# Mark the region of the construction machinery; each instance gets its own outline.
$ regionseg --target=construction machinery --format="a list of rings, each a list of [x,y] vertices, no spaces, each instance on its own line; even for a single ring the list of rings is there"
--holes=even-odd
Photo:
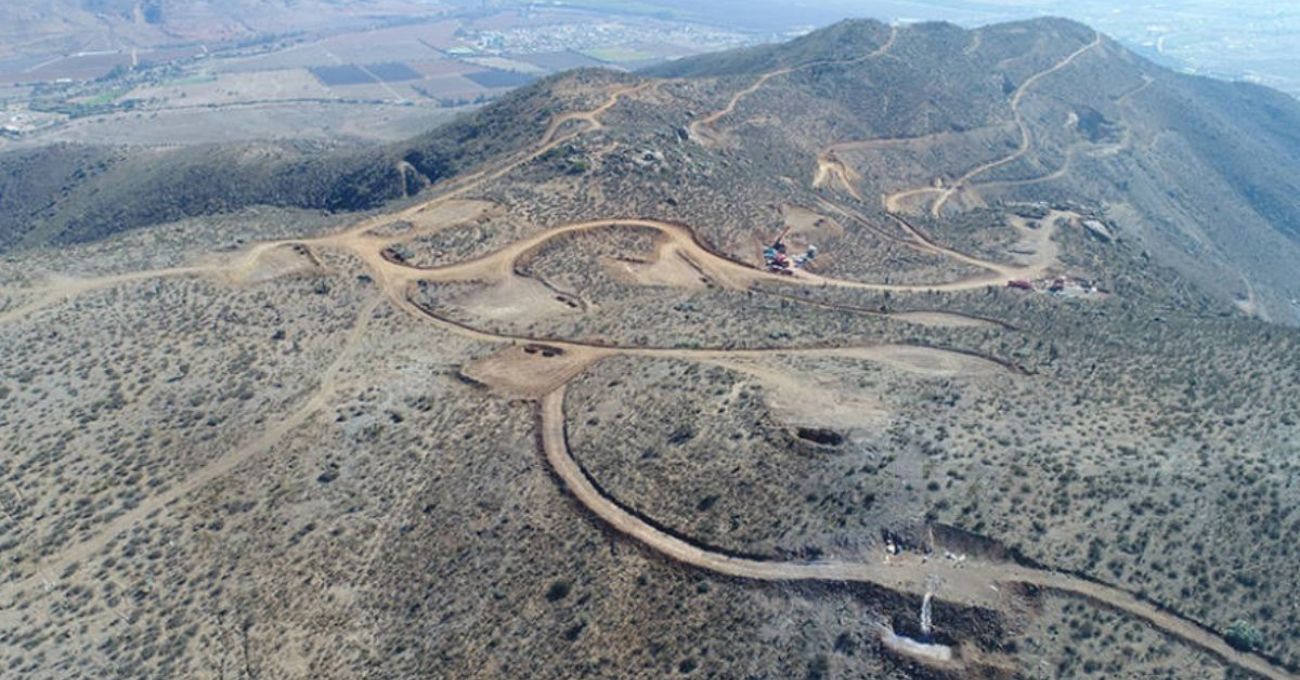
[[[793,275],[795,268],[803,268],[817,257],[817,251],[816,245],[809,245],[803,254],[791,258],[787,253],[787,247],[784,240],[791,228],[787,226],[763,251],[764,264],[769,272],[785,275]]]

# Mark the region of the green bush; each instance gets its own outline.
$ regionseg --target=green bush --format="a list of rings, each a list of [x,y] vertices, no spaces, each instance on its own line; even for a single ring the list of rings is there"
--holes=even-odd
[[[1261,633],[1245,620],[1237,620],[1226,630],[1225,637],[1226,641],[1234,648],[1243,651],[1252,651],[1261,647],[1263,642]]]

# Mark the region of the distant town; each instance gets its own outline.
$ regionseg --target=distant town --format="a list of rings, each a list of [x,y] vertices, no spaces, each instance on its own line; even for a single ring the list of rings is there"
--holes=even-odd
[[[318,30],[173,46],[87,49],[37,60],[33,57],[0,58],[0,145],[61,141],[164,144],[283,138],[387,140],[405,137],[549,74],[580,67],[632,69],[680,57],[756,43],[771,36],[715,28],[699,23],[665,18],[554,7],[524,7],[487,11],[449,11],[418,18],[359,19]]]

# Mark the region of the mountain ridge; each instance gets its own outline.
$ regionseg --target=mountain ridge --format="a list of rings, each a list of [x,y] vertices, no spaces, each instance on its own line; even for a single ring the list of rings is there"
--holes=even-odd
[[[136,147],[111,160],[67,147],[65,162],[8,166],[0,208],[49,210],[0,261],[0,420],[6,429],[0,578],[0,663],[25,677],[105,676],[528,677],[1012,677],[1049,671],[1061,676],[1293,679],[1300,665],[1300,582],[1286,577],[1300,557],[1299,421],[1300,330],[1283,326],[1295,247],[1283,226],[1290,213],[1291,106],[1245,89],[1175,77],[1077,25],[1046,22],[976,30],[858,24],[836,28],[852,45],[798,45],[799,59],[747,52],[684,65],[731,75],[660,77],[586,70],[550,80],[414,143],[381,147],[212,147],[199,156]],[[277,194],[322,206],[308,211],[236,208]],[[143,221],[190,209],[200,216],[153,227]]]
[[[958,133],[1014,122],[1006,103],[1026,80],[1069,46],[1082,47],[1095,34],[1071,19],[1044,18],[967,30],[942,22],[893,27],[870,20],[846,20],[785,43],[688,58],[629,76],[595,69],[562,74],[521,89],[501,101],[413,139],[384,147],[336,149],[289,144],[151,151],[57,147],[0,154],[0,244],[0,248],[91,240],[126,229],[264,204],[335,212],[374,209],[521,149],[556,112],[581,106],[583,88],[644,78],[720,83],[787,71],[785,86],[795,98],[811,96],[833,107],[805,117],[811,144],[791,151],[800,157],[846,143]],[[1172,73],[1107,40],[1082,76],[1038,88],[1058,98],[1074,100],[1069,116],[1083,115],[1093,125],[1114,125],[1130,106],[1158,144],[1174,141],[1179,160],[1156,164],[1129,147],[1080,176],[1072,139],[1001,166],[987,178],[1023,184],[1019,194],[1040,201],[1033,178],[1050,176],[1053,166],[1073,174],[1055,181],[1052,198],[1123,204],[1115,208],[1127,215],[1126,187],[1138,180],[1147,187],[1132,230],[1225,300],[1242,293],[1233,270],[1257,271],[1268,303],[1277,318],[1294,323],[1289,301],[1300,294],[1286,283],[1286,262],[1300,242],[1300,181],[1280,169],[1300,162],[1300,103],[1268,88]],[[1175,194],[1200,195],[1196,187],[1213,186],[1213,196],[1174,204],[1158,197],[1160,183]],[[955,182],[963,172],[937,162],[925,170]],[[901,42],[879,60],[862,61],[895,37]],[[788,140],[765,137],[754,142],[774,149],[789,145]],[[1224,222],[1250,226],[1245,234],[1225,233]],[[944,196],[959,202],[965,190]]]

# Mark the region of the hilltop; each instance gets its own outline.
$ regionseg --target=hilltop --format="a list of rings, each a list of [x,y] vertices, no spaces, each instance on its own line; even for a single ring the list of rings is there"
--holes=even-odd
[[[880,44],[889,29],[872,21],[845,21],[788,43],[684,59],[647,71],[644,76],[681,84],[675,100],[661,102],[654,119],[662,125],[685,125],[693,108],[709,104],[706,88],[794,68],[757,97],[745,98],[726,145],[765,162],[745,168],[755,179],[812,175],[828,157],[863,164],[854,190],[866,210],[880,212],[873,197],[916,181],[976,184],[891,198],[924,203],[961,214],[977,213],[990,202],[1070,202],[1104,207],[1131,239],[1225,301],[1236,300],[1286,324],[1299,321],[1292,267],[1300,234],[1296,175],[1278,170],[1300,163],[1300,102],[1262,87],[1180,75],[1149,63],[1108,40],[1075,67],[1072,78],[1043,82],[1022,112],[1009,110],[1007,100],[1052,53],[1046,44],[1083,46],[1091,29],[1068,20],[1046,19],[968,31],[946,24],[913,25],[885,59],[858,62],[863,51]],[[345,148],[293,145],[143,150],[62,146],[0,155],[0,165],[10,168],[0,181],[0,245],[82,242],[138,226],[262,205],[334,211],[369,210],[512,152],[541,132],[549,115],[578,105],[583,90],[629,77],[589,69],[547,79],[421,137],[385,147]],[[748,124],[765,116],[791,121],[796,129]],[[995,157],[997,144],[1024,148],[1013,159]],[[977,167],[983,158],[993,158],[993,167]]]
[[[1299,112],[1294,101],[1262,88],[1182,76],[1150,64],[1084,25],[1053,19],[980,28],[847,21],[788,43],[684,60],[640,74],[581,70],[544,80],[452,124],[398,145],[354,148],[294,145],[171,150],[58,148],[3,160],[4,254],[0,262],[0,427],[15,434],[3,443],[0,663],[25,677],[883,677],[1256,677],[1285,680],[1300,672],[1296,507],[1300,333],[1294,318]]]
[[[1280,170],[1300,163],[1300,104],[1294,98],[1257,86],[1181,75],[1155,66],[1108,40],[1071,67],[1071,77],[1044,80],[1018,112],[1006,104],[1053,52],[1046,45],[1083,47],[1093,34],[1086,26],[1066,20],[1046,19],[965,31],[944,23],[910,26],[888,59],[853,64],[853,55],[880,41],[884,26],[867,21],[846,21],[787,44],[692,58],[651,71],[657,76],[743,76],[794,66],[798,71],[765,88],[765,96],[745,99],[727,143],[760,150],[770,157],[800,159],[802,166],[785,172],[810,175],[810,157],[843,160],[858,177],[853,187],[871,209],[876,195],[895,199],[891,208],[920,207],[931,215],[976,213],[990,203],[1025,201],[1071,202],[1104,207],[1130,237],[1222,298],[1264,296],[1258,305],[1284,323],[1297,323],[1290,272],[1300,234],[1300,204],[1296,177]],[[944,185],[944,190],[890,194],[918,179]],[[777,113],[786,126],[746,125]],[[1019,151],[1011,158],[998,154],[997,144]]]

